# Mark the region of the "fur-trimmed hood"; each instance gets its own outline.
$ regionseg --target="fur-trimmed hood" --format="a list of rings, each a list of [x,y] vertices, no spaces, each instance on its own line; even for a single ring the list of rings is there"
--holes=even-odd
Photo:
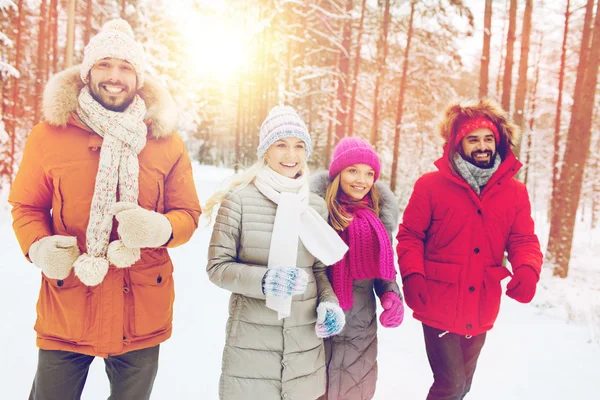
[[[85,86],[80,77],[80,66],[76,65],[52,76],[45,86],[43,97],[43,111],[44,117],[51,125],[60,126],[66,126],[72,114],[78,108],[78,97],[81,90]],[[144,100],[147,110],[144,118],[152,136],[156,138],[163,138],[172,135],[176,128],[178,120],[178,112],[176,104],[168,91],[156,80],[146,76],[143,88],[136,93]]]
[[[400,213],[399,205],[392,191],[382,182],[378,180],[375,184],[380,196],[379,208],[380,206],[380,213],[379,217],[386,229],[391,239],[394,231],[398,228]],[[309,179],[310,191],[324,198],[329,182],[329,175],[328,171],[320,171],[310,175]]]
[[[457,122],[476,117],[482,116],[486,117],[490,120],[497,126],[500,137],[500,143],[496,145],[502,157],[515,145],[521,130],[514,124],[508,121],[507,114],[498,103],[489,99],[482,99],[474,101],[472,100],[458,102],[451,105],[445,111],[443,120],[440,122],[439,129],[440,135],[444,141],[444,146],[452,142],[457,132]]]

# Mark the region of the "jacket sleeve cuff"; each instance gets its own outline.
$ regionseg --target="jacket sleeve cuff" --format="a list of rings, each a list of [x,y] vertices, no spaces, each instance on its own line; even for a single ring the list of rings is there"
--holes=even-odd
[[[173,210],[175,211],[170,211],[164,215],[170,222],[172,230],[171,237],[162,247],[171,248],[177,247],[189,241],[198,226],[198,217],[194,218],[187,212],[183,210]]]

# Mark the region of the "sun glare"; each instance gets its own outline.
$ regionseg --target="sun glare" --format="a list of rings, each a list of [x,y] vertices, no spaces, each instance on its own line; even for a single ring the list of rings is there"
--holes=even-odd
[[[244,33],[239,25],[229,20],[212,17],[198,17],[194,23],[188,25],[184,31],[188,44],[189,61],[193,70],[203,77],[211,79],[217,79],[221,81],[235,79],[239,74],[240,68],[244,67],[246,60],[246,52],[244,44]]]

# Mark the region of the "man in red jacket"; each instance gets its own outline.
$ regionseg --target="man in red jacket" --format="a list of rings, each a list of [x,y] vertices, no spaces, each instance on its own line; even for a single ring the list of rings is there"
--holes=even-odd
[[[486,332],[492,328],[499,311],[502,279],[511,276],[505,294],[522,303],[530,303],[535,293],[543,258],[534,228],[526,186],[514,177],[522,166],[511,150],[518,128],[508,121],[500,106],[487,100],[474,103],[453,105],[448,108],[440,130],[445,141],[443,157],[435,163],[438,171],[425,174],[418,179],[399,228],[397,249],[406,301],[414,312],[414,317],[423,323],[426,350],[434,378],[427,400],[461,400],[470,389],[478,357],[485,341]],[[512,273],[502,265],[505,251],[512,268]]]

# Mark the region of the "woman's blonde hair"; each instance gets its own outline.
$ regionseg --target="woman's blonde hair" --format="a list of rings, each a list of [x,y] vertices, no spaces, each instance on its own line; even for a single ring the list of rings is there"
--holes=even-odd
[[[329,220],[330,224],[336,231],[340,232],[346,229],[350,224],[352,220],[352,216],[343,211],[342,206],[338,200],[338,196],[341,190],[340,184],[341,178],[341,173],[338,173],[333,180],[328,185],[326,190],[325,199],[329,213]],[[379,217],[379,194],[375,184],[374,184],[367,195],[370,195],[370,202],[367,207]]]
[[[212,222],[213,214],[217,206],[219,206],[229,192],[237,189],[241,189],[252,182],[260,169],[267,165],[266,158],[262,158],[241,173],[232,177],[227,179],[224,184],[223,187],[213,194],[207,201],[203,208],[203,213],[208,219],[208,223]]]

